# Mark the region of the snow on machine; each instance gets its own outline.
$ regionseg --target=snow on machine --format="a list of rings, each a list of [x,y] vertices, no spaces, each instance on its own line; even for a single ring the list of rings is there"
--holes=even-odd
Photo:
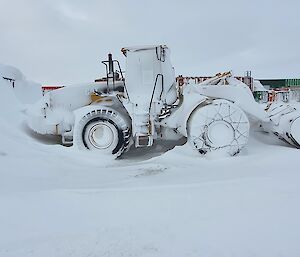
[[[269,108],[269,112],[265,111],[254,99],[251,91],[247,85],[234,78],[230,72],[220,74],[197,85],[191,83],[181,86],[176,82],[175,72],[170,60],[170,52],[167,46],[163,45],[153,46],[121,48],[126,58],[126,76],[124,77],[118,61],[112,59],[111,53],[108,60],[103,62],[106,67],[106,77],[95,82],[58,88],[45,94],[28,112],[29,116],[28,123],[31,129],[41,134],[48,134],[61,135],[63,144],[72,144],[79,148],[99,151],[101,153],[108,153],[118,156],[128,150],[131,145],[135,147],[151,147],[155,140],[177,140],[185,136],[193,147],[201,154],[218,151],[231,155],[237,155],[247,143],[250,129],[249,117],[262,123],[265,129],[274,133],[299,148],[300,141],[300,112],[291,106]]]

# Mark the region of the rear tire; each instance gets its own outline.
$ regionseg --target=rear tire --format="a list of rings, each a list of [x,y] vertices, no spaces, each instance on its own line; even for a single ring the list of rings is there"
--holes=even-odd
[[[74,132],[74,141],[79,148],[84,148],[106,154],[111,154],[117,157],[121,156],[129,148],[131,139],[131,134],[130,127],[127,121],[121,114],[114,110],[109,108],[102,108],[97,110],[93,110],[84,115],[75,125]]]
[[[212,103],[204,106],[200,106],[194,110],[189,119],[187,124],[188,140],[198,151],[201,154],[206,154],[210,152],[221,152],[232,156],[238,154],[248,141],[250,125],[246,114],[236,105],[226,100],[214,100]]]

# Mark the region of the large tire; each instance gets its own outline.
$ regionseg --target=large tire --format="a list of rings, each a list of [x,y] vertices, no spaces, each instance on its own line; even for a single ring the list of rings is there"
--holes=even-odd
[[[249,135],[249,129],[250,127],[248,119],[245,113],[236,105],[226,100],[214,100],[212,103],[204,106],[200,106],[194,110],[189,119],[187,124],[188,140],[198,151],[201,154],[205,154],[218,151],[232,156],[238,154],[247,143]]]
[[[128,150],[131,140],[131,132],[129,122],[121,114],[114,110],[109,108],[102,107],[101,109],[94,110],[90,111],[83,116],[80,120],[76,122],[74,130],[74,141],[78,148],[85,148],[91,150],[98,151],[101,153],[111,154],[117,157],[121,156],[124,152]]]

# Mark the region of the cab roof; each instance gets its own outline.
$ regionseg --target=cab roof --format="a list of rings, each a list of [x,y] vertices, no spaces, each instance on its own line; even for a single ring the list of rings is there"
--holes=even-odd
[[[127,47],[123,47],[121,50],[122,53],[126,56],[127,51],[131,51],[132,52],[146,50],[154,49],[158,47],[160,47],[165,49],[169,48],[165,45],[143,45],[145,46],[141,46]]]

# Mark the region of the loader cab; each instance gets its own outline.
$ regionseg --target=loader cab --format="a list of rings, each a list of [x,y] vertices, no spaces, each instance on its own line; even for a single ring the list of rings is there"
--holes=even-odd
[[[154,125],[163,109],[177,101],[177,94],[175,73],[170,60],[170,52],[167,46],[163,45],[157,45],[155,46],[127,47],[121,50],[126,57],[126,83],[125,88],[129,102],[123,102],[124,107],[127,109],[132,121],[132,132],[135,142],[135,147],[151,146],[156,136]]]
[[[170,59],[170,49],[165,45],[157,45],[155,46],[125,47],[121,49],[122,53],[126,56],[126,89],[132,102],[138,104],[145,101],[148,105],[151,102],[163,102],[168,104],[176,98],[174,94],[172,99],[168,99],[167,94],[176,82],[175,72]]]

